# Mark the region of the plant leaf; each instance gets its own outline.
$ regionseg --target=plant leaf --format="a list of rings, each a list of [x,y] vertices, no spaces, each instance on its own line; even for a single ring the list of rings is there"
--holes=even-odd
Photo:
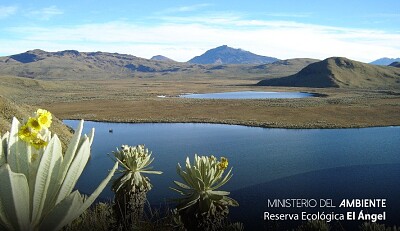
[[[79,213],[79,208],[82,206],[83,202],[82,196],[80,195],[78,191],[75,191],[69,195],[65,198],[52,209],[43,220],[40,225],[39,230],[53,231],[60,230],[64,226],[71,222],[75,216]]]
[[[45,201],[44,210],[44,214],[47,214],[51,208],[52,209],[55,205],[55,204],[57,197],[58,192],[62,184],[61,169],[63,159],[61,142],[60,141],[56,135],[53,137],[54,141],[54,150],[52,154],[52,155],[56,156],[54,157],[56,161],[54,164],[53,172],[50,179],[49,187],[47,191],[47,196]]]
[[[184,189],[191,190],[191,188],[187,185],[183,183],[177,181],[173,181],[176,185]]]
[[[95,130],[96,129],[92,128],[90,133],[88,137],[89,139],[90,147],[92,145],[94,137]]]
[[[178,189],[171,187],[169,187],[170,189],[177,192],[182,195],[186,195],[184,192]]]
[[[115,163],[113,168],[109,173],[107,177],[102,181],[95,191],[91,194],[89,198],[87,198],[81,206],[79,211],[80,213],[78,216],[86,210],[95,200],[104,189],[114,174],[116,170],[118,167],[118,163]]]
[[[224,191],[209,191],[210,194],[218,195],[222,196],[226,196],[230,194],[230,192]]]
[[[56,204],[58,203],[71,193],[85,166],[89,158],[90,154],[90,152],[89,139],[86,137],[71,165],[69,169],[68,170],[62,185],[59,192],[56,202]]]
[[[232,167],[229,171],[221,181],[216,185],[211,188],[212,190],[213,188],[213,190],[218,188],[222,186],[228,182],[233,175],[231,173],[232,169]],[[213,185],[216,182],[212,182]]]
[[[83,129],[83,125],[84,121],[82,120],[81,120],[78,125],[78,126],[75,130],[73,137],[72,137],[65,153],[64,158],[62,165],[61,174],[61,180],[63,181],[70,166],[74,158],[80,142],[81,134]]]
[[[200,196],[199,194],[195,193],[188,197],[183,199],[182,203],[180,203],[177,207],[178,211],[181,210],[185,209],[193,205],[199,200]]]
[[[19,159],[19,151],[18,149],[19,145],[17,144],[19,140],[18,134],[20,123],[14,116],[13,118],[9,135],[8,144],[7,157],[7,161],[12,171],[18,173],[20,172]]]
[[[160,171],[156,171],[144,170],[145,171],[140,171],[141,173],[154,174],[160,174],[164,173]]]
[[[58,175],[58,171],[61,163],[60,159],[62,155],[61,145],[57,135],[54,135],[47,146],[39,164],[37,175],[35,183],[33,198],[32,217],[32,223],[36,226],[40,221],[42,214],[46,198],[50,196],[49,192],[50,192],[49,188],[52,176],[53,175]]]
[[[29,196],[29,189],[27,180],[24,174],[18,173],[13,172],[8,164],[4,164],[0,169],[0,180],[1,184],[0,191],[0,199],[2,207],[6,213],[9,221],[4,224],[11,223],[14,229],[21,230],[29,230],[30,221],[30,217]]]

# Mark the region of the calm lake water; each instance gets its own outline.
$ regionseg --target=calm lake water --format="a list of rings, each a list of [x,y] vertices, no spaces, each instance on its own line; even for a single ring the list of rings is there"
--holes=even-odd
[[[267,99],[290,98],[302,98],[313,97],[314,95],[310,93],[300,92],[266,92],[246,91],[243,91],[239,92],[230,92],[216,93],[194,94],[184,94],[179,96],[185,98],[204,99]]]
[[[400,154],[399,150],[400,140],[400,127],[384,127],[353,129],[270,129],[230,125],[177,123],[171,124],[137,124],[86,122],[84,132],[88,133],[93,126],[96,130],[92,150],[92,156],[76,187],[83,193],[91,193],[112,167],[113,162],[107,155],[123,144],[133,145],[144,144],[152,151],[155,158],[153,165],[155,170],[163,171],[163,175],[149,175],[154,186],[147,196],[151,204],[159,204],[178,195],[167,187],[173,186],[172,180],[180,180],[176,172],[177,162],[184,163],[186,156],[193,158],[194,154],[222,156],[229,158],[229,166],[233,168],[233,177],[221,190],[232,191],[232,197],[238,200],[241,207],[230,209],[234,218],[246,223],[246,227],[260,228],[263,224],[263,212],[269,209],[266,205],[268,199],[299,198],[331,198],[337,205],[341,199],[364,198],[387,198],[388,224],[400,220]],[[101,194],[102,199],[113,197],[112,192],[108,189]],[[66,125],[77,127],[77,121],[65,120]],[[109,129],[113,129],[113,133],[109,133]]]

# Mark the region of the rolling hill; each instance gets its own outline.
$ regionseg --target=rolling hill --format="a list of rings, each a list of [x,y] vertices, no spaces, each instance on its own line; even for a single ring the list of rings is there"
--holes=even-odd
[[[312,87],[323,88],[327,87],[342,88],[357,88],[380,89],[400,88],[400,71],[398,68],[385,66],[376,66],[351,60],[346,58],[336,57],[332,57],[319,62],[313,63],[304,68],[296,74],[289,76],[280,78],[263,80],[258,83],[258,85],[267,86],[278,86],[301,87]]]
[[[276,58],[258,55],[252,53],[241,49],[236,49],[226,46],[228,45],[224,45],[207,51],[203,54],[195,57],[188,61],[189,63],[200,64],[259,64],[272,63],[279,60]]]

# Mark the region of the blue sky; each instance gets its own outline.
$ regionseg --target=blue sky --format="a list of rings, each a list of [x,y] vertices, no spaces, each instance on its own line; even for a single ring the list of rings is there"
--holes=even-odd
[[[35,0],[0,1],[0,56],[20,53],[34,49],[42,49],[48,51],[56,51],[70,49],[82,51],[100,51],[124,53],[146,58],[161,54],[179,61],[185,61],[210,49],[221,45],[225,45],[250,51],[257,54],[276,57],[282,59],[305,57],[322,59],[333,56],[342,56],[361,61],[369,62],[382,57],[400,57],[400,1],[396,0],[375,1],[369,0],[360,1],[356,0],[314,1],[309,0],[263,1],[190,1],[177,0],[143,1],[128,0],[124,1],[76,0],[65,1]]]

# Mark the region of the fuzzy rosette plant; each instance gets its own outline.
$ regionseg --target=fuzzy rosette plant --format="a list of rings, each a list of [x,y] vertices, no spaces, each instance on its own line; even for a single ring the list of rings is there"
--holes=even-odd
[[[153,171],[152,167],[148,166],[155,160],[151,157],[152,153],[143,145],[131,146],[126,145],[122,145],[120,150],[113,152],[115,158],[120,165],[124,169],[121,171],[123,174],[118,180],[114,181],[113,188],[114,191],[118,191],[122,188],[124,188],[134,192],[135,191],[147,191],[151,190],[152,186],[148,177],[141,175],[144,174],[162,174],[162,171]]]
[[[228,162],[227,158],[222,157],[219,162],[214,156],[197,156],[196,154],[192,165],[190,161],[188,156],[186,162],[185,171],[178,162],[177,172],[185,183],[174,181],[177,187],[172,189],[183,195],[183,198],[178,199],[178,211],[185,209],[196,204],[197,202],[200,213],[208,213],[213,214],[218,210],[224,209],[228,206],[238,206],[238,203],[233,199],[227,196],[231,193],[224,191],[218,191],[217,189],[226,184],[232,176],[231,172],[232,168],[224,175],[225,171],[228,166]]]
[[[238,206],[238,202],[229,197],[230,192],[217,190],[228,182],[232,176],[231,172],[232,168],[225,174],[228,164],[228,159],[223,157],[219,160],[213,156],[197,156],[196,154],[192,165],[187,157],[184,170],[178,162],[177,172],[185,183],[174,181],[177,188],[170,188],[181,194],[183,198],[175,199],[178,203],[177,208],[178,212],[181,217],[183,222],[188,230],[219,230],[223,228],[225,224],[225,220],[229,212],[228,206]]]
[[[152,153],[143,145],[132,146],[122,145],[121,150],[117,149],[117,151],[113,152],[116,162],[118,162],[122,168],[121,173],[123,174],[113,182],[112,189],[115,193],[116,202],[114,206],[114,210],[118,221],[124,220],[123,223],[135,223],[142,217],[145,203],[147,198],[147,192],[151,190],[152,186],[148,177],[142,174],[163,174],[159,171],[153,171],[150,165],[154,160],[152,157]]]
[[[90,156],[90,149],[93,139],[94,129],[89,136],[81,136],[84,121],[80,122],[70,142],[64,155],[63,155],[60,141],[56,134],[52,135],[49,129],[52,119],[51,115],[48,111],[40,109],[22,125],[17,119],[13,118],[10,131],[1,136],[0,149],[0,230],[16,230],[27,231],[44,230],[48,231],[59,230],[83,213],[94,201],[105,187],[118,167],[117,162],[108,175],[100,184],[91,196],[87,197],[80,194],[77,190],[73,191],[76,183],[80,176]]]

